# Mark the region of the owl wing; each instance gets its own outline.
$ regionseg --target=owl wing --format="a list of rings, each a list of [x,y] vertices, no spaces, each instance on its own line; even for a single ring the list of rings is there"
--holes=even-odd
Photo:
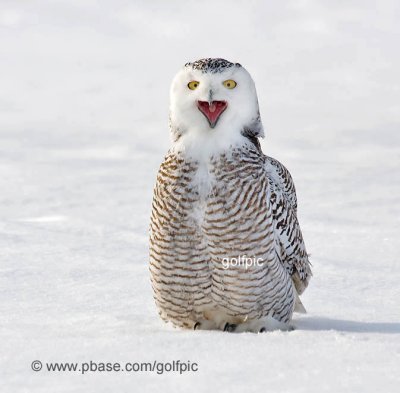
[[[266,157],[266,169],[269,181],[271,196],[271,203],[277,255],[282,264],[286,269],[291,277],[297,292],[299,295],[304,292],[312,275],[309,261],[297,216],[297,200],[295,188],[292,178],[288,170],[278,161],[270,157]],[[302,306],[298,298],[297,309],[301,310]]]

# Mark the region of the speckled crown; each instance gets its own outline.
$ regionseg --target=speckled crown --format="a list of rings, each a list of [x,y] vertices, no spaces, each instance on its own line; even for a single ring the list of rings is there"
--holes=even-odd
[[[201,59],[191,63],[191,62],[185,64],[185,67],[191,67],[192,69],[201,71],[203,73],[220,73],[231,67],[241,67],[240,63],[233,63],[221,58],[204,58],[206,59]]]

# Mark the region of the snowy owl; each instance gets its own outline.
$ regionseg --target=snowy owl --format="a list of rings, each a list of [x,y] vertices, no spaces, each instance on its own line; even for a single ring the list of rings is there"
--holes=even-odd
[[[297,202],[295,189],[290,173],[280,162],[263,154],[258,138],[264,136],[255,86],[250,74],[239,64],[220,59],[208,58],[186,64],[173,79],[170,94],[170,129],[173,143],[159,170],[154,191],[150,229],[150,272],[155,301],[162,319],[182,328],[193,329],[214,329],[240,332],[244,331],[261,332],[278,328],[288,329],[294,311],[305,311],[298,296],[306,289],[311,275],[310,265],[297,218]]]

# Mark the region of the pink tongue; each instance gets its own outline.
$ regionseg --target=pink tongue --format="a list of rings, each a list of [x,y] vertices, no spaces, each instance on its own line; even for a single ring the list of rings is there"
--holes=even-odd
[[[202,113],[206,116],[209,121],[211,127],[213,128],[218,120],[218,119],[227,106],[227,103],[224,101],[214,101],[210,103],[205,101],[198,101],[198,107]]]

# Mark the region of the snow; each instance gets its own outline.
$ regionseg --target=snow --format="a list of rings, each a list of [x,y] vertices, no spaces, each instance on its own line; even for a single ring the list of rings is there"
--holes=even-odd
[[[398,2],[248,1],[244,2],[114,1],[76,0],[14,2],[7,0],[0,3],[0,311],[0,391],[5,392],[122,392],[158,390],[165,392],[255,391],[282,392],[398,392],[400,353],[400,267],[397,251],[400,233],[400,92],[399,88],[400,52],[396,50],[400,31]],[[244,64],[256,82],[266,137],[262,144],[265,152],[282,161],[292,172],[298,191],[300,221],[315,274],[302,300],[309,314],[294,316],[295,331],[263,334],[179,331],[160,322],[153,303],[148,270],[148,228],[153,184],[159,165],[169,145],[168,125],[168,95],[171,79],[182,64],[205,56],[222,57]],[[132,362],[181,360],[199,363],[199,372],[179,373],[63,372],[31,371],[32,360],[47,362]]]

